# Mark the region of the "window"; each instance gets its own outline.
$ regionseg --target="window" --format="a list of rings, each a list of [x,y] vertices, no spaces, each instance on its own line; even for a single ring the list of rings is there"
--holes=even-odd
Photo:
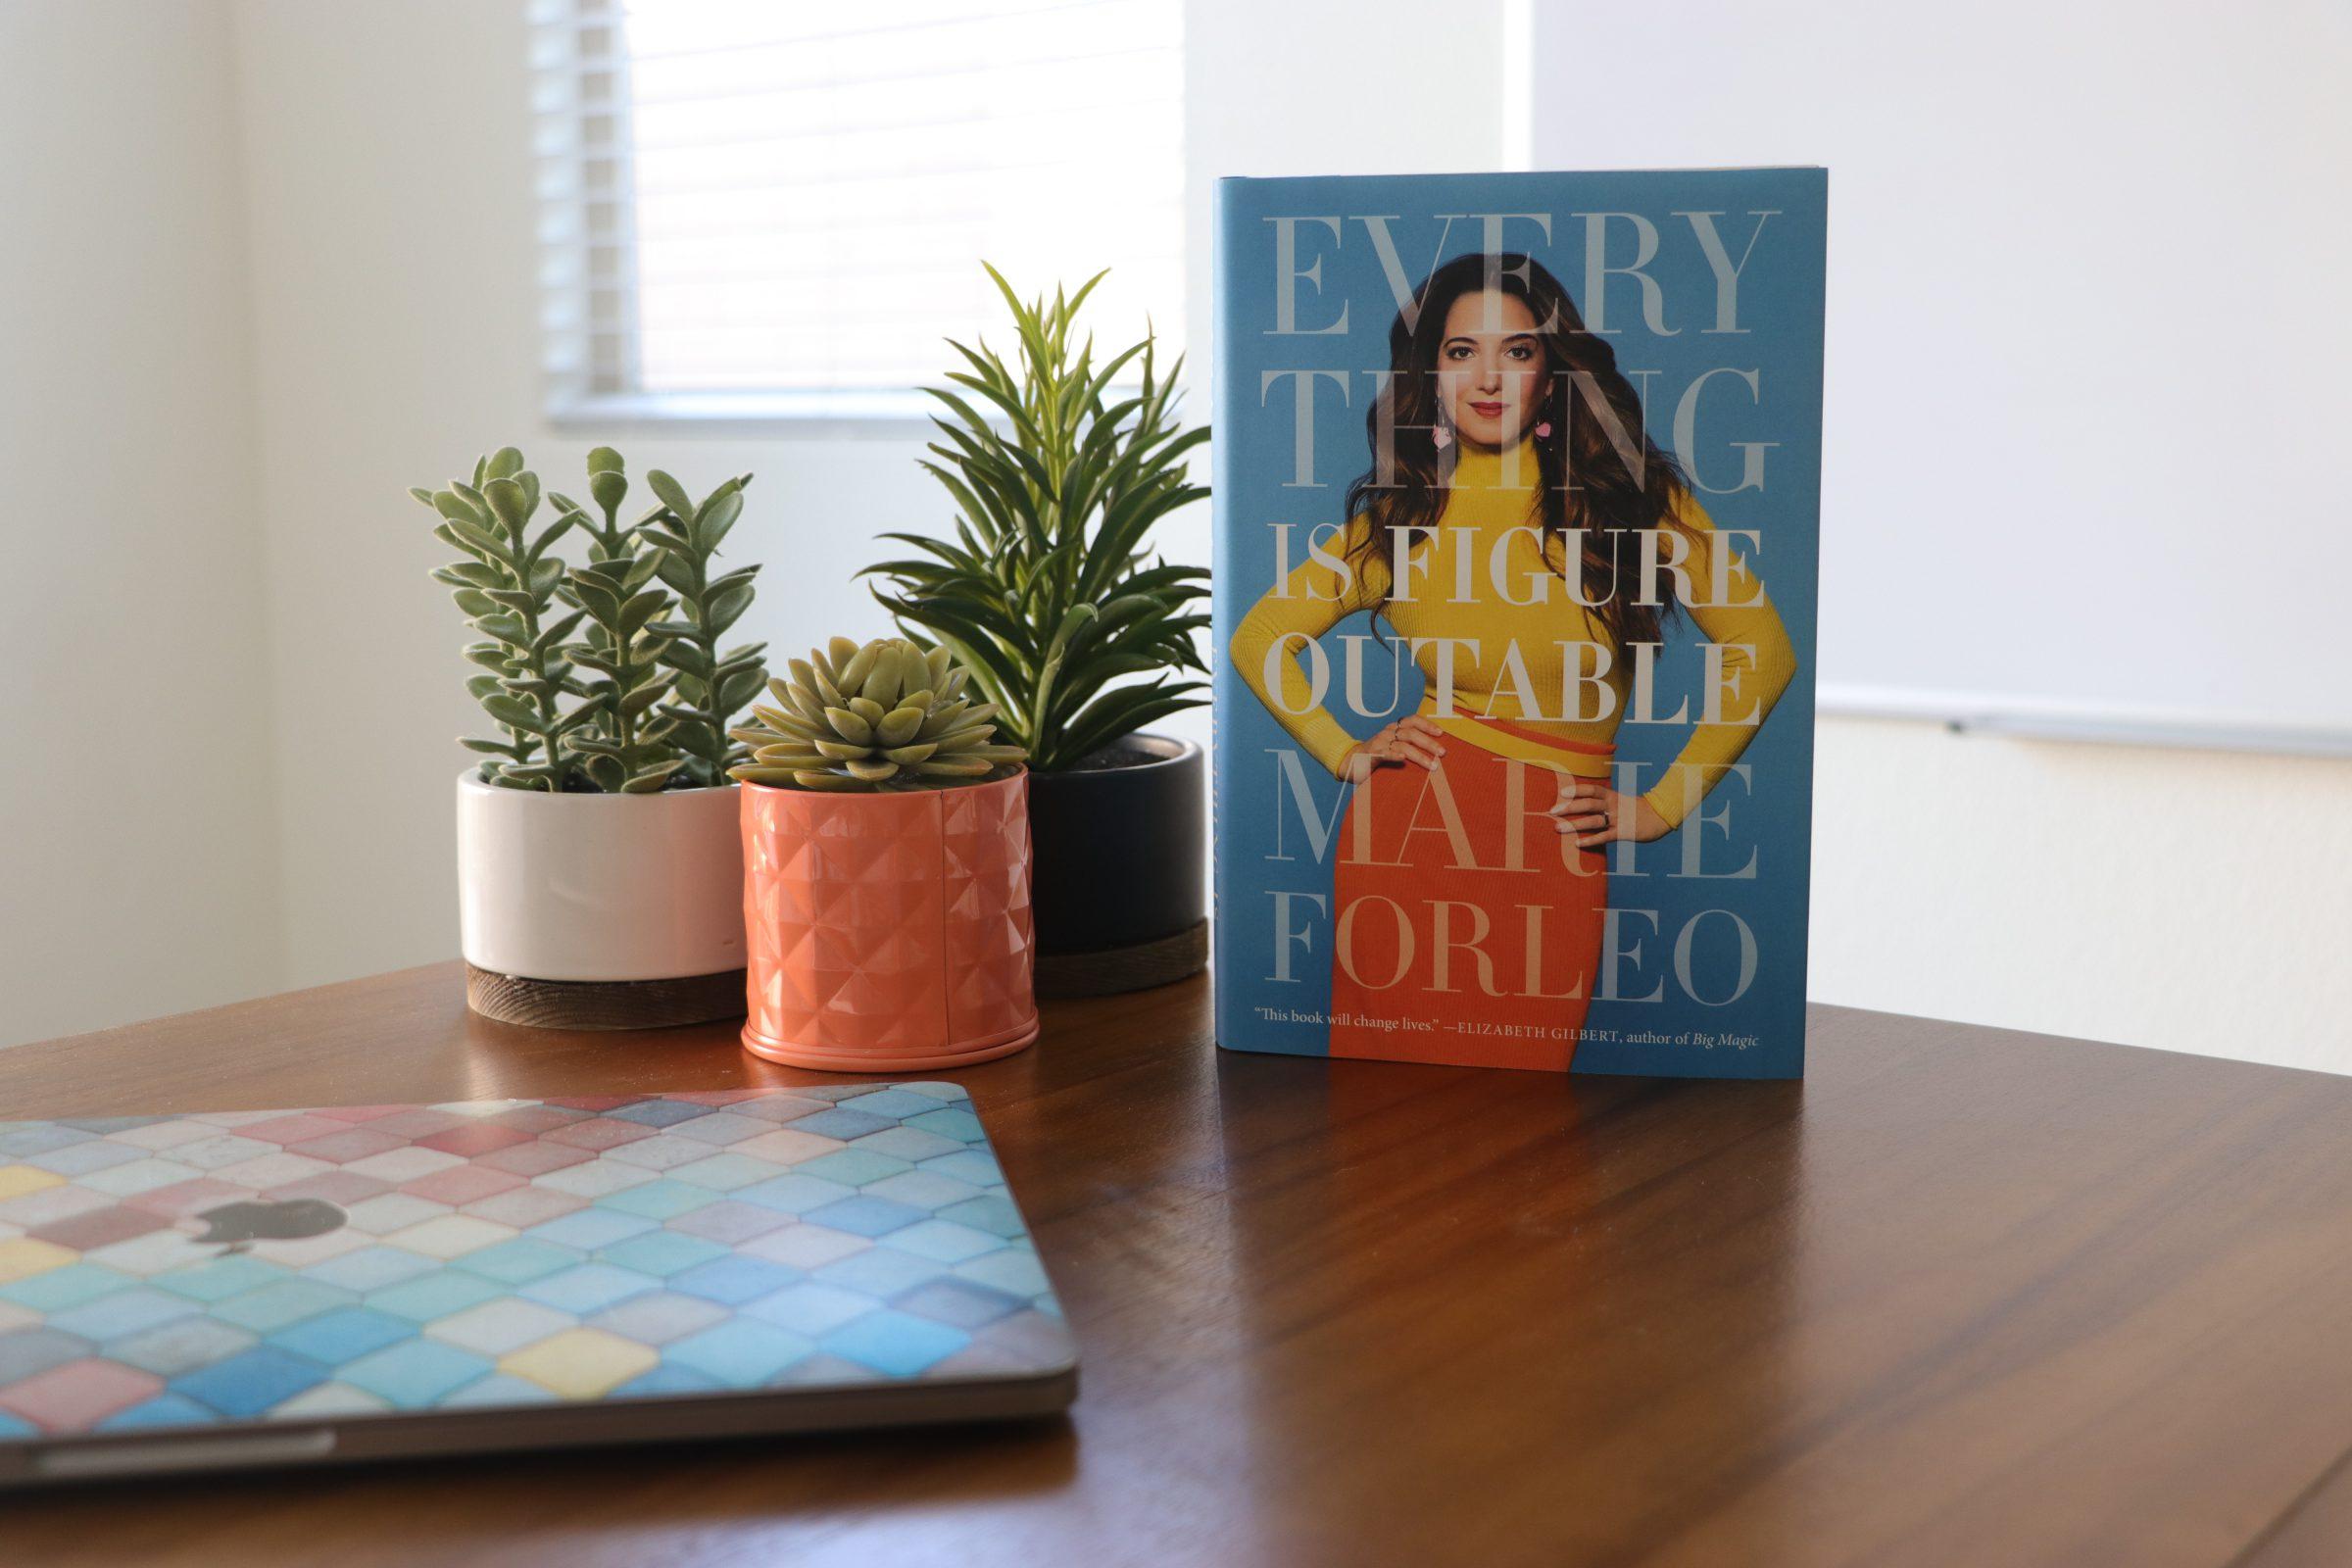
[[[911,391],[951,367],[942,337],[1004,336],[1003,308],[979,264],[993,262],[1024,296],[1111,270],[1088,307],[1099,341],[1133,341],[1147,314],[1171,357],[1183,339],[1181,0],[913,0],[879,8],[740,0],[535,0],[534,60],[548,364],[555,413],[696,417],[889,415],[921,410]]]

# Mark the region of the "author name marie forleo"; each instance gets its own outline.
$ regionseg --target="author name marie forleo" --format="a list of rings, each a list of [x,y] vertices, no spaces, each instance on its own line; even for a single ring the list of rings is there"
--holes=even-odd
[[[1269,747],[1286,786],[1272,859],[1325,862],[1335,849],[1350,864],[1400,866],[1414,835],[1438,835],[1453,867],[1493,875],[1493,894],[1478,902],[1434,898],[1404,901],[1376,894],[1355,897],[1333,917],[1330,894],[1271,888],[1274,938],[1271,982],[1296,982],[1334,960],[1356,985],[1379,992],[1414,979],[1425,990],[1569,1001],[1586,998],[1586,978],[1551,954],[1544,900],[1512,898],[1515,879],[1606,876],[1619,883],[1648,876],[1751,881],[1758,875],[1755,851],[1735,865],[1717,849],[1710,864],[1709,836],[1729,837],[1732,811],[1721,783],[1752,784],[1747,763],[1685,764],[1691,796],[1703,802],[1681,825],[1674,864],[1643,871],[1636,855],[1655,856],[1659,847],[1617,842],[1611,863],[1596,852],[1580,851],[1557,831],[1545,809],[1555,799],[1557,769],[1544,763],[1505,758],[1504,811],[1483,842],[1453,800],[1443,769],[1425,773],[1392,860],[1377,857],[1371,798],[1360,801],[1346,845],[1336,845],[1345,806],[1323,812],[1296,751]],[[1692,914],[1668,938],[1658,910],[1620,906],[1613,901],[1605,915],[1591,1001],[1662,1003],[1670,988],[1704,1005],[1726,1005],[1745,996],[1759,972],[1758,944],[1752,927],[1734,910],[1710,907]],[[1358,965],[1357,931],[1378,930],[1385,973],[1369,972]],[[1642,766],[1620,761],[1612,768],[1614,788],[1633,795],[1644,786]],[[1319,957],[1316,938],[1327,929],[1333,937],[1331,957]],[[1284,834],[1284,821],[1296,821],[1303,845]]]

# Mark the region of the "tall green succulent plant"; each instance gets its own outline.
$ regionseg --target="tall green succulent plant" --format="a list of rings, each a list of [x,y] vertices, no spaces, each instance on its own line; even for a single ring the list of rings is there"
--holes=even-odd
[[[1152,335],[1097,365],[1091,337],[1075,338],[1076,317],[1102,273],[1071,293],[1024,303],[992,266],[988,271],[1011,312],[1019,341],[1016,366],[987,347],[949,342],[968,368],[946,376],[958,389],[926,388],[948,411],[932,420],[943,437],[924,466],[950,492],[958,510],[954,540],[905,533],[885,535],[922,553],[867,568],[887,582],[875,595],[919,641],[949,647],[1000,712],[999,724],[1041,770],[1059,770],[1161,716],[1204,703],[1205,669],[1193,635],[1208,618],[1188,609],[1205,595],[1206,569],[1167,564],[1149,555],[1145,544],[1154,523],[1209,492],[1188,481],[1186,455],[1210,433],[1182,427],[1174,412],[1181,358],[1161,375]],[[1113,385],[1140,374],[1140,386],[1113,396]]]
[[[641,535],[661,550],[655,573],[677,594],[679,615],[652,623],[652,629],[668,638],[659,658],[675,676],[675,700],[661,710],[674,722],[673,740],[683,754],[685,774],[699,786],[717,786],[727,782],[729,768],[745,760],[745,748],[731,743],[727,727],[760,690],[764,676],[762,642],[722,649],[720,640],[752,604],[758,565],[740,567],[714,577],[710,570],[720,544],[741,514],[747,475],[724,482],[698,506],[667,474],[654,469],[647,479],[666,508],[666,515],[641,526]]]
[[[756,566],[710,577],[718,543],[740,514],[747,475],[729,479],[698,506],[670,476],[656,470],[647,479],[661,504],[631,523],[619,519],[629,487],[622,459],[610,448],[596,448],[587,464],[594,512],[553,492],[554,517],[534,527],[542,498],[540,482],[511,446],[477,462],[471,480],[410,493],[440,516],[434,533],[468,558],[434,570],[484,640],[468,646],[466,657],[485,669],[466,684],[501,733],[461,742],[485,757],[478,775],[486,782],[523,790],[647,793],[676,784],[708,786],[723,782],[727,765],[747,755],[726,740],[726,724],[760,687],[763,645],[748,643],[719,654],[717,640],[748,609]],[[586,537],[587,564],[569,568],[550,548],[575,527]]]

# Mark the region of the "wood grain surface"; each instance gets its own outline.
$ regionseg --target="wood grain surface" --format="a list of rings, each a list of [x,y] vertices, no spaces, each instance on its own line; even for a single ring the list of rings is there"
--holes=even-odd
[[[1076,1411],[1050,1423],[139,1483],[0,1502],[0,1558],[12,1564],[1214,1564],[2127,1565],[2275,1568],[2352,1560],[2352,1080],[1818,1006],[1803,1085],[1611,1080],[1219,1054],[1210,1046],[1205,982],[1052,1006],[1036,1049],[965,1072],[1084,1348]],[[0,1054],[0,1117],[781,1085],[812,1077],[746,1057],[724,1024],[631,1036],[524,1030],[468,1015],[454,962]]]

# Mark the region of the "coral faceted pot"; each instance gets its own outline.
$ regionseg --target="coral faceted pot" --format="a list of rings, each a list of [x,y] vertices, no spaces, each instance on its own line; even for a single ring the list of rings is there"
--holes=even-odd
[[[963,1065],[1009,1054],[1037,1038],[1026,773],[974,786],[882,794],[830,793],[746,785],[742,792],[743,905],[748,955],[746,1049],[763,1057],[797,1066],[846,1072],[912,1072]]]

